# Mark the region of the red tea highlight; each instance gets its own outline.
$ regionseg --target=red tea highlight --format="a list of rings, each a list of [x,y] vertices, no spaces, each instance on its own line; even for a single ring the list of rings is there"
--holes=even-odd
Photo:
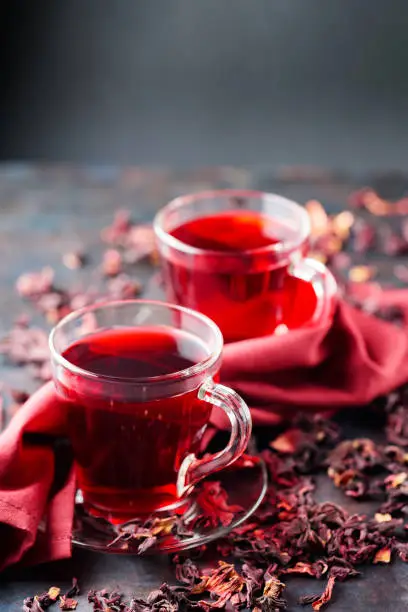
[[[67,399],[66,407],[67,427],[75,455],[78,483],[88,507],[106,517],[121,520],[149,512],[176,501],[176,487],[177,471],[186,454],[197,451],[211,411],[211,405],[197,399],[197,390],[151,401],[133,401],[129,384],[131,379],[160,376],[179,372],[194,365],[208,357],[208,351],[203,343],[193,335],[177,329],[157,326],[144,328],[116,328],[103,331],[85,337],[68,347],[63,355],[70,363],[96,375],[95,379],[72,374],[63,383],[59,382],[60,388]],[[118,377],[113,386],[103,376]]]
[[[180,256],[173,251],[162,263],[170,300],[203,312],[218,324],[227,342],[271,334],[281,324],[291,328],[299,327],[310,319],[316,309],[317,299],[312,284],[293,276],[290,271],[290,261],[284,249],[274,248],[262,253],[262,249],[289,242],[294,238],[294,230],[280,224],[272,218],[254,211],[244,210],[233,210],[190,220],[171,231],[172,236],[191,247],[202,249],[202,253],[189,256]]]

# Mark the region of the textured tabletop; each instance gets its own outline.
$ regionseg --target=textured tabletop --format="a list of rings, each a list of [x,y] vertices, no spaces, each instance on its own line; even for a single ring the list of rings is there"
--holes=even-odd
[[[30,312],[37,317],[15,292],[14,283],[21,272],[53,266],[59,284],[85,286],[92,280],[94,267],[99,265],[103,247],[100,240],[100,230],[111,222],[115,209],[130,208],[134,221],[149,221],[157,209],[173,197],[183,193],[216,187],[257,188],[282,193],[302,203],[311,198],[317,198],[331,211],[342,210],[350,191],[363,184],[374,184],[393,198],[407,189],[408,179],[401,176],[346,177],[338,173],[321,172],[317,169],[283,169],[275,173],[266,167],[252,170],[231,168],[203,169],[195,171],[144,170],[136,168],[5,165],[0,170],[0,331],[6,332],[17,313]],[[52,585],[69,586],[72,576],[78,577],[83,591],[104,586],[119,587],[124,591],[145,594],[165,580],[173,581],[173,571],[168,557],[133,558],[103,555],[75,550],[70,560],[27,569],[11,569],[0,576],[0,610],[19,610],[24,597],[40,592]],[[397,562],[389,566],[364,568],[363,577],[338,588],[330,611],[402,611],[408,608],[408,566]],[[36,385],[27,369],[3,365],[0,379],[18,388],[33,389]],[[62,254],[82,247],[89,253],[90,265],[79,271],[68,270],[62,263]],[[297,578],[289,581],[288,610],[300,609],[296,603],[297,594],[316,591],[316,585],[306,579]],[[348,504],[350,511],[364,511],[363,505],[348,501],[326,481],[320,488],[318,497]],[[348,426],[352,435],[361,435],[370,429],[369,417]],[[143,262],[131,272],[146,283],[153,269]],[[391,273],[390,263],[377,261],[380,275],[387,280]],[[79,610],[88,610],[85,598],[80,597]]]

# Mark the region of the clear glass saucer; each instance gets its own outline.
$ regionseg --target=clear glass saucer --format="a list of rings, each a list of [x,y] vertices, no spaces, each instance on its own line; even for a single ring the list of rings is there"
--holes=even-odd
[[[148,519],[147,530],[141,518],[114,526],[107,520],[90,516],[85,510],[80,492],[76,498],[72,542],[74,546],[105,553],[142,555],[140,554],[175,553],[206,544],[221,537],[241,524],[258,508],[264,497],[267,489],[267,472],[264,462],[258,457],[246,456],[227,469],[213,475],[200,485],[174,515],[167,511],[158,511]],[[228,524],[223,524],[219,520],[216,524],[203,514],[198,502],[200,498],[200,491],[213,486],[218,490],[225,491],[229,511]]]

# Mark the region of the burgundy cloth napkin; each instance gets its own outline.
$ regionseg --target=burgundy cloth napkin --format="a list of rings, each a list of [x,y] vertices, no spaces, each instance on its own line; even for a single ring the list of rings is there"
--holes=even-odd
[[[73,469],[68,470],[67,477],[61,486],[57,486],[55,442],[60,439],[63,433],[63,420],[58,400],[52,383],[47,383],[28,400],[15,416],[8,427],[0,436],[0,570],[10,564],[23,560],[28,563],[38,563],[70,556],[75,484]]]
[[[408,381],[408,290],[393,290],[383,293],[380,306],[396,306],[404,313],[405,327],[401,328],[359,310],[341,300],[337,302],[333,320],[323,320],[317,326],[293,330],[284,335],[264,337],[233,343],[225,346],[221,374],[221,381],[239,392],[251,408],[254,424],[272,424],[291,414],[298,408],[319,411],[362,405]]]
[[[300,407],[309,410],[322,410],[365,404],[377,396],[390,391],[408,380],[408,291],[394,291],[384,295],[384,305],[397,305],[405,310],[407,327],[400,328],[359,311],[341,301],[337,304],[333,320],[325,320],[315,327],[289,331],[286,335],[266,337],[229,344],[225,348],[221,379],[242,394],[250,406],[255,425],[273,423]],[[47,383],[26,402],[0,437],[0,568],[18,561],[35,563],[69,556],[75,488],[73,471],[69,469],[62,484],[57,482],[55,441],[65,435],[61,407],[51,383]]]

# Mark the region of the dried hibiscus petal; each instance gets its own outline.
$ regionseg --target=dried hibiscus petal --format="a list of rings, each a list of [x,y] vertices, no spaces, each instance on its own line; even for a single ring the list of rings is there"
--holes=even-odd
[[[321,595],[312,595],[302,596],[299,600],[300,605],[312,605],[313,610],[318,611],[323,607],[328,604],[332,597],[335,580],[334,576],[330,576],[327,583],[326,587],[324,591]]]
[[[375,267],[371,266],[362,265],[360,266],[354,266],[349,269],[348,276],[351,282],[356,282],[360,283],[362,282],[366,282],[374,278],[377,272]]]
[[[105,251],[103,256],[102,267],[102,271],[105,276],[111,277],[116,276],[121,272],[122,268],[122,257],[118,250],[112,249]]]
[[[16,282],[16,288],[19,295],[25,298],[30,298],[44,294],[51,290],[54,279],[54,270],[50,267],[45,267],[39,272],[26,273],[21,275]]]
[[[80,251],[74,251],[63,254],[63,264],[69,269],[74,270],[82,268],[86,262],[86,257],[84,253]]]
[[[155,237],[152,225],[136,225],[129,230],[126,242],[126,260],[130,263],[135,263],[148,256],[153,263],[156,264],[158,260]]]
[[[102,230],[101,234],[102,240],[108,243],[113,244],[121,244],[132,226],[130,215],[130,212],[127,210],[118,210],[115,214],[114,219],[112,225]]]
[[[136,297],[141,293],[142,289],[142,285],[138,280],[132,279],[126,274],[120,274],[114,278],[108,280],[107,285],[107,290],[111,298],[116,299],[128,299]]]
[[[286,601],[281,597],[281,595],[286,585],[280,581],[277,577],[271,576],[265,583],[263,594],[257,601],[257,605],[260,606],[261,610],[282,610],[286,609],[287,605]]]
[[[355,221],[355,218],[352,212],[347,210],[345,210],[340,213],[334,216],[331,223],[333,232],[344,241],[349,237],[350,231]]]
[[[374,245],[376,236],[375,231],[372,225],[366,221],[358,217],[355,222],[353,227],[352,238],[352,249],[357,253],[364,253],[371,249]]]
[[[287,568],[283,571],[288,574],[294,573],[292,574],[306,574],[311,576],[315,576],[315,572],[313,568],[312,564],[303,562],[297,562],[295,566],[291,568]]]
[[[219,482],[208,481],[202,484],[196,498],[196,501],[200,509],[200,514],[197,520],[201,523],[205,522],[209,526],[217,527],[220,523],[225,526],[229,525],[233,519],[236,513],[242,511],[242,507],[238,505],[230,505],[228,502],[228,495]],[[193,518],[193,523],[196,521]]]
[[[292,428],[294,429],[289,429],[274,440],[270,443],[270,447],[277,451],[281,453],[294,453],[298,447],[304,440],[304,433],[299,429]]]
[[[200,572],[196,564],[190,559],[186,559],[183,563],[176,563],[176,577],[178,581],[188,585],[188,586],[192,587],[200,581]]]
[[[218,568],[209,571],[207,575],[202,575],[200,583],[192,587],[191,592],[194,595],[208,592],[212,595],[218,596],[217,606],[223,607],[228,600],[235,594],[241,592],[245,584],[244,578],[236,572],[233,564],[229,564],[223,561],[218,561]]]
[[[391,560],[391,549],[389,548],[383,548],[379,550],[378,550],[375,555],[373,561],[374,564],[380,563],[384,563],[386,564],[390,562]]]
[[[321,203],[317,200],[310,200],[305,203],[305,207],[309,215],[310,220],[311,224],[311,234],[315,237],[324,234],[328,231],[329,225],[329,218],[324,208]]]
[[[64,595],[62,596],[61,596],[59,605],[60,609],[66,611],[73,610],[77,609],[78,601],[72,598],[69,598]]]

